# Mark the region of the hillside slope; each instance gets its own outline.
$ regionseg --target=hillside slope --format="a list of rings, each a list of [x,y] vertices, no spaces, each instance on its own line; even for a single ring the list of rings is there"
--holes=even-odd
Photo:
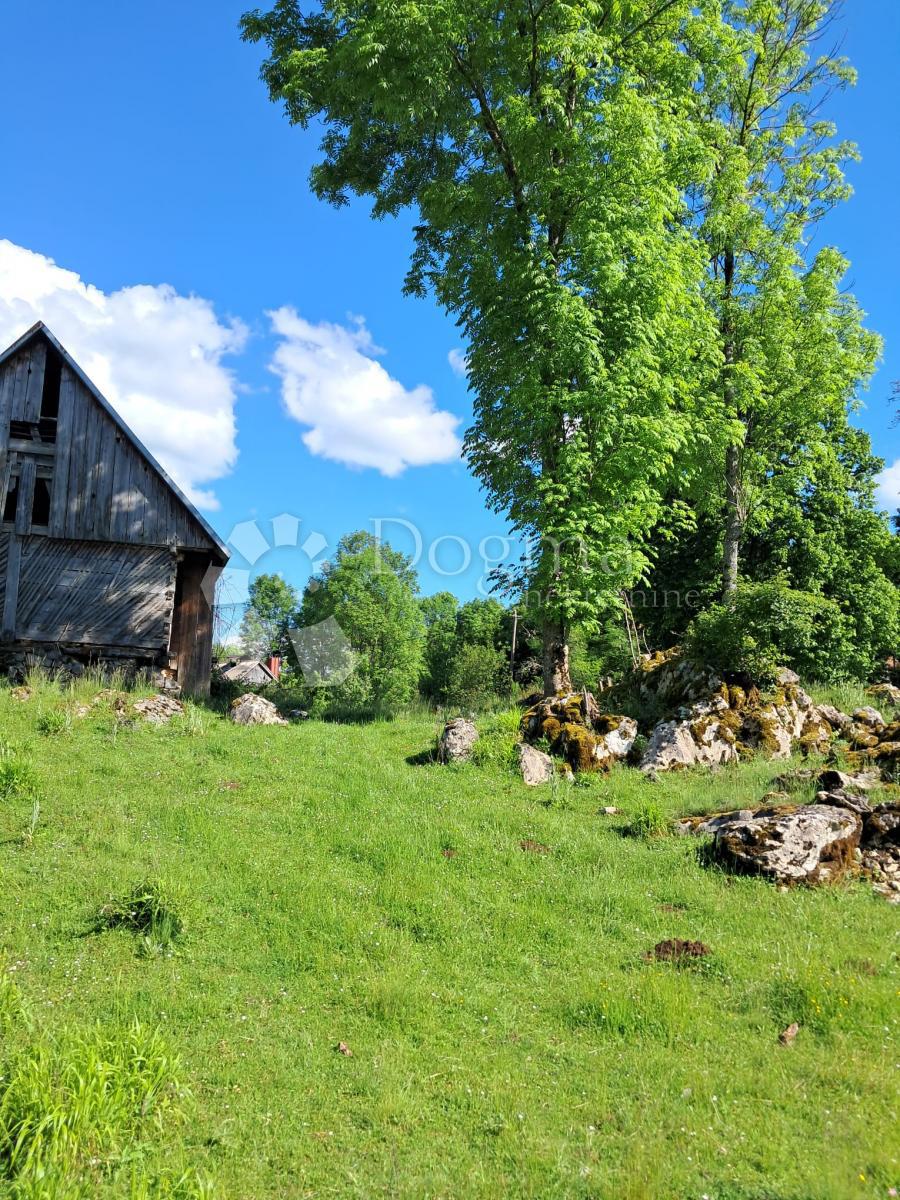
[[[758,763],[649,783],[626,769],[540,792],[526,789],[502,762],[451,768],[418,762],[434,740],[435,720],[416,715],[390,724],[239,729],[205,709],[163,728],[121,727],[108,703],[71,719],[73,700],[45,684],[24,701],[0,688],[0,731],[36,772],[40,814],[27,787],[0,801],[0,953],[33,1020],[5,1030],[4,1055],[25,1054],[36,1029],[122,1027],[135,1018],[159,1030],[182,1061],[188,1119],[145,1130],[137,1143],[149,1195],[177,1194],[161,1181],[174,1162],[212,1179],[211,1194],[240,1198],[344,1196],[689,1198],[798,1200],[883,1196],[900,1181],[896,1150],[897,912],[862,884],[786,891],[705,867],[693,838],[625,836],[635,816],[651,831],[664,815],[735,807],[759,798],[786,764]],[[171,954],[124,930],[95,931],[97,910],[143,881],[160,879],[172,888],[185,929]],[[703,940],[713,953],[690,967],[644,961],[644,952],[671,937]],[[86,1168],[90,1195],[136,1195],[127,1169],[115,1158]],[[793,1045],[779,1045],[779,1033],[794,1020],[801,1026]]]

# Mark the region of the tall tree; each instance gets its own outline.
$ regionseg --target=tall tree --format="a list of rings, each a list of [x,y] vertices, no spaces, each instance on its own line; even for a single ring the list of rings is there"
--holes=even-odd
[[[702,256],[682,209],[685,189],[702,171],[701,130],[689,116],[697,67],[679,44],[694,7],[689,0],[519,0],[500,6],[486,0],[329,0],[307,15],[295,0],[278,0],[271,12],[244,15],[243,36],[269,46],[262,77],[293,123],[325,122],[321,161],[311,172],[316,194],[339,206],[352,193],[373,197],[376,218],[411,208],[420,214],[407,289],[417,295],[430,289],[463,329],[476,417],[466,439],[466,454],[492,505],[536,547],[525,571],[509,576],[510,589],[526,588],[539,599],[547,692],[569,688],[568,631],[574,621],[595,622],[599,602],[638,579],[646,563],[642,536],[653,525],[673,458],[687,441],[695,387],[704,371],[707,317],[697,301]]]
[[[840,291],[846,264],[834,250],[825,248],[809,263],[806,251],[811,230],[832,207],[850,195],[842,166],[856,155],[853,145],[835,140],[834,126],[818,116],[830,92],[853,82],[853,71],[830,46],[840,0],[708,0],[700,6],[702,18],[689,26],[688,48],[704,69],[698,92],[698,113],[713,150],[713,170],[703,186],[695,190],[696,210],[709,258],[707,296],[719,334],[719,394],[724,418],[718,450],[723,487],[711,493],[724,499],[722,589],[727,594],[737,586],[742,541],[750,514],[782,458],[793,456],[800,446],[813,455],[872,372],[881,343],[862,328],[862,316],[853,298]]]
[[[415,695],[422,669],[425,626],[417,597],[417,578],[409,558],[381,543],[364,530],[343,536],[335,555],[311,581],[304,593],[300,617],[301,626],[313,627],[333,616],[357,656],[353,682],[335,699],[361,711],[393,713]]]
[[[455,595],[449,592],[441,592],[421,599],[419,603],[425,626],[424,671],[422,681],[423,692],[435,701],[444,698],[456,641],[459,603]]]
[[[258,657],[273,655],[286,656],[290,650],[289,629],[299,604],[299,593],[278,574],[260,574],[250,583],[248,603],[241,622],[240,635],[243,652]]]

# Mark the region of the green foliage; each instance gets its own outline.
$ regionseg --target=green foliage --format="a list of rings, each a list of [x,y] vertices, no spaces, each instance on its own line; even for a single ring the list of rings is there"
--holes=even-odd
[[[452,593],[443,592],[424,598],[419,601],[425,626],[424,664],[421,684],[424,695],[438,702],[446,693],[448,677],[456,642],[459,602]]]
[[[289,0],[281,0],[271,11],[246,14],[243,36],[269,47],[262,73],[271,94],[295,124],[325,123],[321,158],[311,175],[318,196],[341,205],[353,194],[372,197],[375,217],[416,209],[415,247],[406,288],[415,295],[430,290],[463,330],[475,416],[465,442],[467,458],[494,508],[537,547],[535,555],[501,574],[509,589],[534,591],[551,636],[575,620],[596,621],[598,600],[637,580],[645,564],[642,541],[660,510],[661,492],[677,453],[704,434],[691,413],[710,365],[705,351],[714,331],[698,295],[703,259],[691,229],[684,195],[708,153],[691,118],[697,66],[679,49],[687,6],[641,0],[599,8],[594,1],[498,9],[488,3],[326,3],[310,16]]]
[[[249,657],[264,658],[273,655],[288,657],[291,648],[288,631],[294,619],[300,600],[297,590],[276,574],[260,574],[253,579],[249,586],[249,599],[242,621],[240,632],[243,653]]]
[[[504,648],[504,629],[506,614],[504,607],[494,598],[469,600],[460,607],[457,618],[457,635],[460,642],[465,645],[477,645],[499,650]]]
[[[56,1036],[44,1034],[33,1040],[4,1064],[4,1076],[0,1085],[0,1172],[10,1181],[15,1198],[63,1196],[86,1199],[95,1194],[94,1183],[121,1163],[136,1141],[179,1115],[182,1090],[179,1059],[171,1054],[161,1034],[135,1021],[128,1027],[108,1030],[98,1025],[85,1029],[65,1028]]]
[[[840,0],[709,0],[686,27],[686,46],[701,68],[696,110],[710,147],[710,171],[693,192],[700,238],[709,256],[704,295],[719,333],[718,381],[710,396],[718,407],[708,415],[713,440],[703,448],[696,499],[718,518],[727,561],[722,581],[727,591],[736,584],[738,553],[749,522],[765,518],[783,472],[815,471],[871,374],[880,350],[880,339],[863,328],[860,306],[841,284],[848,265],[834,248],[823,248],[809,261],[808,243],[815,223],[851,194],[842,169],[856,158],[855,146],[838,140],[821,110],[831,93],[854,82],[853,70],[827,43]],[[709,488],[709,460],[716,462],[720,488]]]
[[[318,701],[323,710],[360,715],[379,713],[391,716],[414,697],[422,672],[426,627],[416,594],[418,585],[410,559],[362,531],[342,537],[335,556],[307,586],[301,607],[300,624],[310,628],[333,616],[356,655],[355,671],[341,687],[325,689]]]
[[[622,613],[614,609],[597,630],[590,630],[578,625],[572,629],[569,640],[572,687],[579,690],[585,688],[591,691],[596,690],[599,679],[603,676],[623,674],[631,667],[631,656]]]
[[[171,886],[159,880],[149,880],[136,885],[125,895],[109,900],[99,910],[94,926],[97,931],[120,928],[130,930],[140,937],[144,949],[151,953],[170,949],[183,932],[183,920],[180,913],[180,898]]]
[[[506,692],[509,696],[508,671],[505,657],[489,645],[457,643],[449,669],[445,695],[445,702],[448,707],[465,712],[475,712],[496,702],[506,683]]]
[[[778,667],[791,667],[806,679],[837,681],[853,676],[854,652],[848,623],[837,605],[823,597],[797,591],[777,582],[741,585],[728,601],[715,604],[697,617],[688,632],[686,651],[698,661],[723,672],[744,673],[760,685],[773,683]]]

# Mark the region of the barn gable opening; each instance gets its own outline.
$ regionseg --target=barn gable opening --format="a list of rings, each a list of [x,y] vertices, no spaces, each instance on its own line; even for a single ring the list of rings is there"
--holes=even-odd
[[[14,523],[17,515],[19,490],[19,479],[18,475],[11,475],[9,481],[4,502],[3,513],[3,523]]]
[[[56,421],[59,415],[61,380],[62,358],[52,347],[48,347],[43,384],[40,413],[41,421]]]
[[[51,479],[44,477],[38,477],[35,481],[35,485],[32,506],[31,523],[32,527],[45,528],[49,525],[51,504]]]

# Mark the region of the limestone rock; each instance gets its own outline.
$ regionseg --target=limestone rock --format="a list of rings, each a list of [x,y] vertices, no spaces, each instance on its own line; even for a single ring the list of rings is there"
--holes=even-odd
[[[635,720],[626,716],[613,717],[607,714],[598,716],[594,723],[598,744],[614,759],[624,759],[629,755],[638,734],[638,725]]]
[[[864,849],[886,849],[891,846],[900,847],[900,805],[885,804],[878,806],[866,820],[862,841]]]
[[[862,832],[862,821],[858,815],[846,809],[822,805],[812,805],[793,808],[760,809],[749,816],[736,816],[732,821],[722,824],[715,833],[714,853],[719,860],[736,869],[766,876],[781,882],[819,882],[835,878],[850,866]]]
[[[706,722],[680,721],[661,722],[654,730],[641,760],[641,770],[653,773],[702,765],[712,766],[737,761],[738,752],[734,744],[734,734],[721,722],[710,717]]]
[[[555,766],[551,756],[524,742],[516,746],[520,770],[524,783],[529,786],[536,786],[550,782],[555,772]]]
[[[184,706],[180,701],[169,696],[159,694],[153,697],[135,702],[133,706],[134,711],[142,716],[147,722],[158,725],[166,724],[176,716],[182,716],[184,712]]]
[[[441,735],[438,746],[438,758],[441,763],[446,763],[467,761],[471,756],[474,745],[480,736],[473,722],[459,716],[447,722]]]
[[[586,691],[539,699],[527,709],[522,718],[522,733],[527,742],[547,741],[553,753],[565,759],[574,771],[606,770],[616,761],[628,757],[638,733],[637,721],[625,716],[602,713],[593,695]]]
[[[821,791],[816,794],[816,803],[840,808],[844,808],[863,816],[873,813],[872,807],[864,795],[843,790]]]
[[[817,711],[819,718],[825,721],[836,730],[843,730],[848,728],[852,723],[852,717],[833,706],[826,704],[822,704],[817,707]]]
[[[742,809],[706,817],[698,816],[685,818],[675,824],[674,831],[681,834],[708,835],[714,835],[724,828],[730,827],[738,819],[748,820],[753,817],[753,809]]]
[[[855,710],[852,716],[852,720],[857,724],[867,725],[876,729],[880,729],[884,727],[886,723],[880,712],[871,706],[866,706]]]
[[[880,786],[880,779],[878,771],[866,771],[850,774],[834,769],[828,769],[821,772],[817,781],[818,788],[827,792],[846,791],[869,791]]]
[[[889,704],[900,709],[900,688],[890,683],[882,683],[871,687],[867,690],[867,694],[878,700],[884,704]]]
[[[878,728],[855,725],[851,744],[854,748],[848,755],[848,761],[855,766],[865,768],[874,768],[887,779],[896,778],[900,775],[900,720]]]
[[[280,714],[274,704],[270,701],[253,693],[246,693],[233,701],[231,705],[230,716],[233,722],[240,725],[287,725],[288,723]]]

